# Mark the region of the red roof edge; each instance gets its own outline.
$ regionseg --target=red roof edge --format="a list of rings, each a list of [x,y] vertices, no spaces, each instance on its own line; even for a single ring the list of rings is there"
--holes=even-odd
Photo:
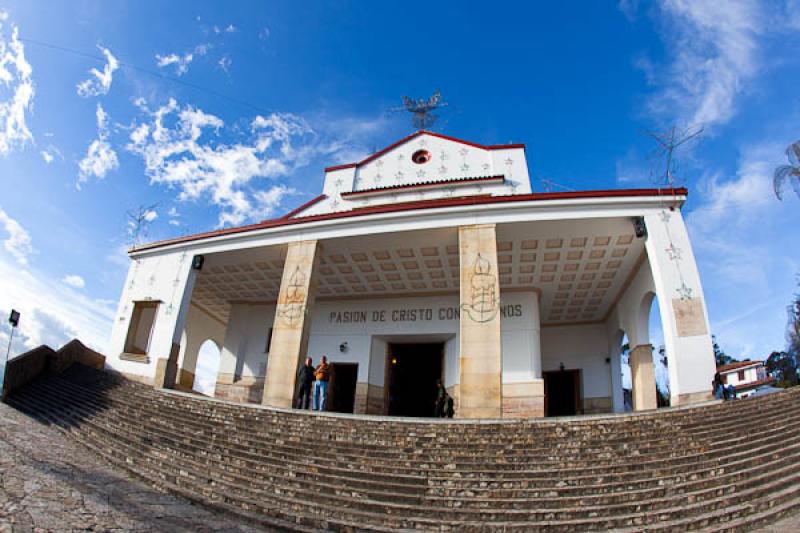
[[[443,139],[486,150],[512,149],[519,148],[525,149],[525,144],[511,144],[483,145],[443,134],[425,130],[418,130],[383,149],[373,154],[358,162],[338,165],[325,168],[325,172],[329,172],[349,168],[359,167],[381,156],[399,146],[421,135],[426,134]]]
[[[394,191],[419,188],[442,187],[450,185],[463,185],[478,182],[494,182],[500,180],[505,180],[504,175],[461,178],[431,182],[412,183],[386,187],[366,189],[341,193],[342,198],[379,193],[390,193]]]
[[[685,196],[689,193],[685,187],[680,188],[628,189],[586,191],[567,191],[498,196],[476,196],[413,201],[365,207],[348,211],[325,213],[299,218],[290,218],[286,216],[239,227],[221,229],[197,234],[158,241],[129,250],[129,252],[139,252],[176,244],[194,241],[231,234],[235,234],[262,229],[319,221],[355,217],[364,215],[407,211],[419,209],[485,204],[508,203],[527,201],[567,200],[571,199],[637,197],[654,196]]]
[[[327,198],[327,195],[321,194],[298,207],[290,211],[281,217],[281,219],[288,219],[296,215],[310,207]]]

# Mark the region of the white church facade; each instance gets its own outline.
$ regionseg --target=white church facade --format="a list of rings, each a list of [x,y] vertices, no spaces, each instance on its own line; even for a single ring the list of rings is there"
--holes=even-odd
[[[621,364],[623,337],[629,343],[634,409],[656,408],[655,375],[649,329],[651,305],[656,296],[667,356],[671,405],[710,400],[715,367],[707,313],[698,271],[681,212],[686,189],[646,189],[532,193],[524,145],[481,145],[421,130],[357,163],[326,168],[323,194],[279,219],[143,245],[130,252],[132,261],[115,319],[107,365],[114,370],[159,387],[192,388],[199,347],[210,338],[221,351],[215,395],[221,398],[291,408],[298,366],[307,354],[317,362],[323,354],[332,362],[331,403],[336,410],[367,414],[431,416],[437,379],[442,381],[455,400],[457,418],[503,418],[624,411]]]

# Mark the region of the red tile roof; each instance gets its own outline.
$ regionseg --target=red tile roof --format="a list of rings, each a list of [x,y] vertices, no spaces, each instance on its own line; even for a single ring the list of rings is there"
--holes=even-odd
[[[483,195],[402,202],[365,207],[346,211],[327,213],[291,218],[285,216],[239,227],[227,228],[154,242],[130,250],[130,252],[149,250],[175,244],[198,241],[204,239],[270,228],[303,224],[319,221],[343,219],[373,214],[388,213],[438,208],[488,204],[498,204],[537,201],[582,199],[593,198],[615,198],[661,196],[668,197],[685,196],[689,193],[685,187],[658,189],[623,189],[609,190],[552,192],[497,196]],[[323,197],[317,197],[312,202],[320,201]]]
[[[421,135],[425,134],[466,145],[486,150],[512,149],[517,148],[525,148],[524,144],[483,145],[438,133],[424,130],[419,130],[414,133],[369,156],[358,162],[336,165],[325,168],[325,172],[330,172],[343,169],[358,167],[370,162],[399,146]]]
[[[754,366],[759,364],[763,364],[763,361],[738,361],[724,365],[718,366],[717,373],[724,373],[746,367]]]
[[[752,382],[735,385],[734,388],[737,391],[747,390],[750,389],[768,385],[772,385],[775,381],[775,378],[767,377],[762,379]]]

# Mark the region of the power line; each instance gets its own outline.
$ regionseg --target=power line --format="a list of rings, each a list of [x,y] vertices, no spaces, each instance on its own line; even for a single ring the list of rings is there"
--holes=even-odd
[[[269,114],[275,112],[249,102],[191,82],[163,74],[163,73],[129,63],[118,59],[117,62],[121,68],[133,70],[174,83],[202,92],[203,92],[264,114]],[[25,43],[66,53],[96,61],[102,63],[106,63],[106,58],[100,56],[75,49],[39,40],[19,37],[19,40]]]

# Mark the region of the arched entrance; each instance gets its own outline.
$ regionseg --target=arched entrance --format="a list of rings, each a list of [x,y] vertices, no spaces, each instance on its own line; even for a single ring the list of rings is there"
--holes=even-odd
[[[196,391],[209,396],[214,396],[216,381],[219,367],[221,352],[220,348],[215,341],[211,339],[207,339],[201,345],[198,351],[193,388]]]

